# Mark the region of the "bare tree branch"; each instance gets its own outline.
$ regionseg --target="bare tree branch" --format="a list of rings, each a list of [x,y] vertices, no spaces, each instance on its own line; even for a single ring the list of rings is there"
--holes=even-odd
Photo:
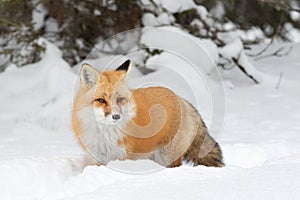
[[[281,47],[272,53],[268,54],[255,58],[256,61],[259,60],[269,57],[273,56],[280,57],[286,56],[290,53],[293,48],[291,45],[288,50],[285,52],[282,51],[286,48],[285,47]]]
[[[278,82],[276,86],[276,89],[278,89],[280,85],[283,75],[282,71],[281,73],[280,71],[280,76]]]
[[[253,83],[259,84],[259,81],[246,71],[244,67],[240,64],[238,59],[236,58],[232,58],[232,59],[238,68],[248,77],[252,80],[255,82]]]
[[[265,48],[264,48],[259,52],[255,54],[247,54],[248,56],[255,57],[262,55],[272,44],[273,43],[275,38],[280,34],[278,33],[282,30],[283,24],[283,15],[281,15],[279,24],[274,35],[272,36],[271,40]]]

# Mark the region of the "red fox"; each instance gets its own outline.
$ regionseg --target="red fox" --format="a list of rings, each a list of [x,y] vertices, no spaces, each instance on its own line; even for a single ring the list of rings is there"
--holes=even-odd
[[[162,165],[168,167],[176,167],[182,165],[183,161],[192,162],[194,166],[200,165],[219,167],[224,166],[220,147],[208,133],[205,125],[200,115],[194,107],[187,101],[177,95],[169,89],[161,87],[152,87],[130,90],[126,83],[126,76],[129,70],[131,64],[130,60],[127,60],[115,70],[100,72],[88,64],[83,64],[80,73],[80,86],[79,91],[74,101],[72,116],[72,126],[74,133],[83,149],[100,165],[102,164],[106,165],[109,161],[130,159],[134,160],[139,159],[149,159]]]

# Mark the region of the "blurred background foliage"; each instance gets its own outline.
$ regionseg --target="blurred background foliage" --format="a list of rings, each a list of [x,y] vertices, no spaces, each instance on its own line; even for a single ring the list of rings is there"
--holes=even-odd
[[[163,12],[175,19],[169,24],[182,27],[195,36],[202,38],[209,38],[219,46],[225,45],[216,33],[230,31],[237,29],[247,31],[254,27],[258,28],[263,36],[242,41],[246,44],[251,43],[259,43],[262,39],[275,37],[288,41],[292,39],[287,35],[289,31],[300,28],[299,0],[193,0],[196,4],[204,6],[207,9],[209,20],[204,19],[196,10],[192,9],[176,13],[171,13],[157,5],[158,0],[89,0],[85,1],[77,0],[1,0],[0,5],[0,71],[3,71],[10,62],[20,66],[39,61],[45,49],[45,45],[39,38],[45,38],[59,47],[62,52],[64,59],[72,66],[84,59],[96,43],[117,33],[127,30],[140,27],[149,26],[142,20],[146,13],[150,13],[157,17]],[[151,4],[154,10],[144,5],[146,1]],[[235,25],[229,28],[221,25],[230,23]],[[194,25],[197,18],[201,26]]]

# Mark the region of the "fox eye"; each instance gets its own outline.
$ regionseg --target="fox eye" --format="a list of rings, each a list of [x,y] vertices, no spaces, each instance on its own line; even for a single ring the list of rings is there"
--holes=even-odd
[[[106,103],[106,101],[102,98],[100,98],[98,99],[95,100],[101,103]]]
[[[117,99],[117,103],[121,103],[124,99],[125,98],[120,98],[122,97],[118,98]]]

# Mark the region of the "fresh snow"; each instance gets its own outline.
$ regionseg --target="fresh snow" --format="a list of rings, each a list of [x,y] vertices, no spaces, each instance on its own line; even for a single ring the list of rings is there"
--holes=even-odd
[[[196,4],[191,0],[178,0],[174,1],[166,0],[154,0],[154,2],[158,5],[160,5],[165,9],[172,13],[182,12],[196,7]]]
[[[46,15],[48,14],[47,11],[41,3],[37,1],[34,1],[35,5],[36,3],[34,10],[33,8],[32,17],[32,22],[34,26],[34,30],[38,30],[42,28],[44,24],[44,20]]]
[[[171,15],[166,14],[168,13],[163,13],[156,17],[154,14],[150,13],[145,13],[142,18],[143,25],[147,27],[153,27],[165,25],[169,25],[175,22],[175,20],[173,16]]]
[[[287,32],[287,36],[286,36],[290,41],[299,43],[300,41],[300,33],[299,29],[296,29],[291,23],[287,23],[283,25],[285,26],[284,27]]]
[[[1,91],[0,106],[0,178],[0,200],[31,199],[53,200],[58,199],[68,199],[72,200],[87,199],[220,199],[228,200],[237,199],[299,199],[300,173],[300,126],[299,122],[300,116],[300,63],[299,58],[300,44],[293,44],[293,49],[289,55],[282,57],[271,57],[255,61],[253,58],[249,60],[259,72],[269,75],[262,84],[256,85],[236,68],[229,71],[222,71],[226,95],[226,115],[222,134],[216,137],[222,148],[226,166],[222,168],[211,168],[203,166],[192,167],[187,164],[178,168],[166,169],[148,160],[132,161],[115,161],[106,166],[90,166],[72,133],[70,126],[71,107],[77,78],[76,74],[62,58],[59,50],[49,42],[44,41],[47,45],[47,51],[42,60],[38,63],[18,68],[12,65],[0,74],[0,87]],[[157,70],[143,77],[134,67],[135,75],[129,78],[132,86],[136,87],[153,82],[157,83],[161,82],[192,102],[194,97],[187,90],[196,90],[197,107],[211,130],[212,102],[205,81],[212,78],[209,73],[213,66],[214,61],[209,62],[207,57],[216,58],[217,50],[212,45],[208,51],[198,49],[203,43],[192,39],[196,45],[178,44],[184,49],[177,53],[190,54],[187,60],[174,56],[174,52],[166,52],[149,59],[147,65]],[[201,66],[203,74],[196,80],[193,74],[188,75],[188,59]],[[151,35],[159,34],[154,32],[143,34],[142,41],[153,46],[167,43],[151,40]],[[198,51],[201,60],[209,66],[202,66],[193,51]],[[252,54],[257,52],[265,46],[253,46]],[[287,44],[275,44],[267,53]],[[174,80],[186,79],[188,86]],[[163,37],[165,41],[181,41],[176,39]],[[98,62],[108,63],[111,58],[107,60],[103,59]],[[175,48],[177,44],[172,44],[168,48]]]

